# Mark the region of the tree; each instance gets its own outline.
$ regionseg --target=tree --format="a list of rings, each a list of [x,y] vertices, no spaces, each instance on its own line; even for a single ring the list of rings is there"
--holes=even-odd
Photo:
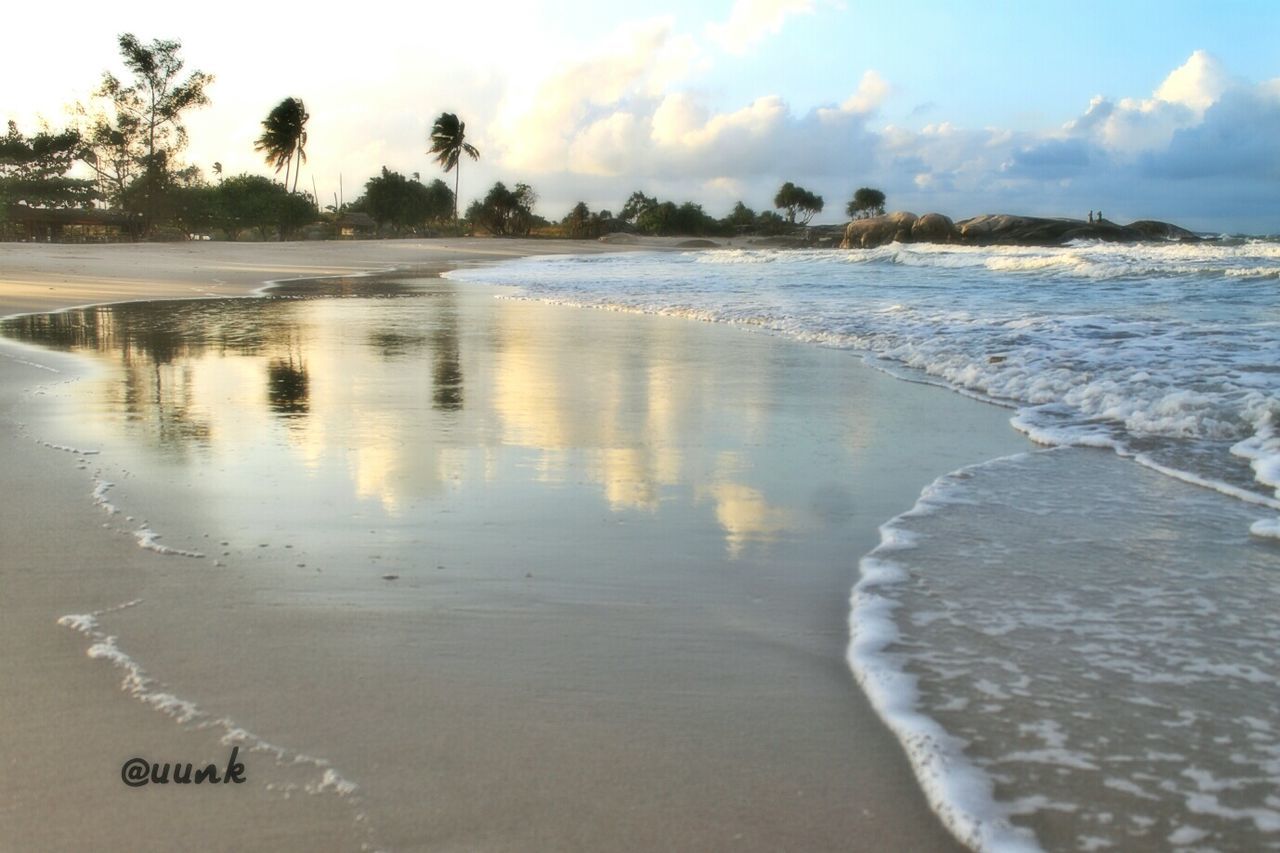
[[[455,211],[455,193],[441,180],[437,178],[426,186],[427,221],[441,223],[449,219]]]
[[[814,215],[822,210],[824,205],[822,197],[814,194],[809,191],[790,182],[785,182],[774,197],[774,207],[785,211],[788,223],[795,225],[799,216],[801,225],[807,225]]]
[[[755,226],[755,230],[762,235],[771,236],[783,233],[787,228],[787,222],[776,212],[771,210],[767,210],[759,213],[756,218]]]
[[[580,200],[571,210],[561,222],[570,238],[585,238],[598,235],[591,235],[592,215],[588,205]]]
[[[619,213],[619,217],[622,221],[635,224],[642,213],[658,204],[657,198],[647,196],[641,191],[634,191]]]
[[[611,212],[608,209],[593,213],[585,202],[578,202],[561,223],[568,237],[583,239],[596,239],[609,231],[616,223]]]
[[[850,218],[857,219],[863,219],[884,214],[886,198],[885,194],[877,189],[862,187],[857,190],[848,204],[846,210]]]
[[[82,145],[80,134],[74,128],[55,133],[45,129],[28,138],[20,132],[15,122],[9,120],[7,134],[0,138],[0,218],[8,203],[21,202],[33,207],[65,208],[90,206],[99,196],[94,186],[95,181],[68,177],[66,173],[74,166]]]
[[[410,180],[383,167],[380,176],[370,179],[365,186],[365,193],[360,202],[363,208],[379,225],[390,224],[398,234],[405,229],[418,228],[433,220],[442,220],[449,216],[453,207],[453,193],[443,182],[437,179],[428,187],[416,179]]]
[[[209,100],[205,91],[215,78],[201,71],[193,71],[184,79],[179,78],[184,62],[179,55],[181,43],[175,40],[156,40],[144,45],[133,34],[125,33],[117,39],[124,66],[134,75],[128,85],[106,71],[94,95],[107,104],[91,120],[85,138],[87,145],[82,158],[101,179],[110,183],[113,194],[118,200],[135,177],[146,182],[139,198],[146,229],[152,226],[161,187],[176,166],[176,156],[187,143],[187,134],[181,118],[187,110],[208,104]]]
[[[732,211],[724,221],[729,230],[746,230],[751,228],[755,224],[756,216],[755,212],[746,206],[742,201],[738,201]]]
[[[435,155],[436,160],[442,165],[446,173],[455,170],[454,207],[454,219],[457,220],[457,196],[459,188],[461,155],[465,153],[474,161],[479,159],[479,152],[475,147],[465,141],[465,123],[460,121],[456,115],[451,113],[442,113],[435,121],[430,138],[431,146],[428,153]]]
[[[292,191],[296,192],[296,187],[301,164],[306,162],[307,123],[309,115],[301,98],[288,97],[275,106],[262,122],[263,132],[255,142],[255,150],[264,153],[267,164],[274,165],[277,175],[283,167],[285,171],[284,187],[289,187],[290,168],[296,156],[299,167],[294,175]]]
[[[183,233],[189,236],[204,234],[218,222],[219,216],[220,195],[216,186],[209,185],[194,174],[190,180],[181,182],[166,193],[166,198],[171,204],[166,212]]]
[[[517,184],[515,190],[510,190],[501,182],[496,182],[482,201],[473,202],[467,212],[467,217],[474,225],[478,224],[494,236],[520,236],[529,234],[534,221],[533,207],[538,197],[529,185],[523,183]]]
[[[273,229],[283,239],[292,231],[313,221],[315,217],[314,203],[307,194],[295,194],[268,178],[258,175],[241,174],[224,180],[217,186],[216,221],[233,241],[242,230],[255,227],[262,239],[267,239]]]

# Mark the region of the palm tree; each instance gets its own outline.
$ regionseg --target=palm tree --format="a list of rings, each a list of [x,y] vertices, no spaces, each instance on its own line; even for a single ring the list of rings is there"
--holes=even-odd
[[[457,169],[455,176],[454,207],[454,218],[456,223],[458,217],[458,191],[460,175],[460,158],[463,153],[478,161],[479,154],[477,149],[465,141],[465,123],[460,121],[455,114],[442,113],[435,121],[430,138],[431,146],[428,153],[433,154],[446,172]]]
[[[267,164],[275,166],[277,174],[283,167],[285,174],[284,185],[288,188],[290,169],[294,156],[298,158],[299,168],[295,171],[292,191],[295,191],[301,164],[306,162],[305,146],[307,141],[306,123],[310,118],[301,99],[291,97],[283,100],[273,109],[262,123],[263,133],[255,143],[255,150],[265,152]]]

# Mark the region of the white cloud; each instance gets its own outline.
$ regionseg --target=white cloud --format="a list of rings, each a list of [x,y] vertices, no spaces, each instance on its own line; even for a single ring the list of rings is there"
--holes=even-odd
[[[536,171],[577,170],[578,164],[568,155],[588,156],[589,170],[609,172],[606,163],[619,157],[592,149],[590,142],[620,142],[626,119],[611,117],[611,113],[628,113],[627,104],[655,99],[688,74],[699,61],[699,51],[689,38],[675,33],[670,19],[659,19],[623,25],[604,41],[595,55],[572,63],[540,81],[515,82],[508,91],[493,134],[503,164],[510,168]]]
[[[829,123],[839,123],[855,116],[861,118],[871,116],[892,93],[892,87],[875,69],[869,69],[863,74],[856,91],[837,107],[820,107],[814,112],[820,122]]]
[[[1196,50],[1182,66],[1170,73],[1154,94],[1156,100],[1187,106],[1201,116],[1207,108],[1217,101],[1228,87],[1229,80],[1218,61],[1202,50]]]
[[[795,15],[813,13],[814,7],[813,0],[736,0],[727,20],[722,23],[708,24],[707,36],[729,54],[742,55],[770,35],[779,33],[787,19]]]
[[[1067,124],[1064,129],[1068,134],[1090,138],[1109,150],[1130,155],[1157,150],[1168,145],[1177,131],[1200,124],[1206,110],[1221,97],[1230,85],[1230,80],[1215,58],[1197,49],[1180,68],[1171,72],[1149,98],[1125,98],[1115,101],[1099,96],[1094,98],[1085,114]]]
[[[1163,217],[1196,227],[1196,215],[1230,209],[1237,199],[1251,210],[1272,209],[1280,226],[1279,194],[1280,152],[1270,141],[1280,134],[1280,80],[1250,85],[1232,79],[1211,56],[1196,51],[1147,97],[1095,97],[1071,123],[1039,132],[969,127],[942,119],[918,129],[870,124],[892,102],[893,84],[873,69],[865,71],[851,93],[838,102],[800,113],[778,94],[762,94],[749,102],[719,108],[693,82],[705,57],[661,20],[620,30],[610,50],[545,76],[525,102],[535,107],[512,114],[490,136],[490,168],[501,169],[505,179],[528,179],[542,193],[546,215],[557,217],[577,199],[614,210],[634,188],[677,201],[694,199],[718,216],[739,199],[765,209],[781,181],[794,180],[828,199],[825,221],[838,221],[845,201],[857,185],[883,188],[895,209],[940,210],[959,217],[993,211],[1054,215],[1102,207],[1115,218]],[[674,65],[656,68],[669,54],[679,59]],[[518,103],[508,90],[508,107]]]

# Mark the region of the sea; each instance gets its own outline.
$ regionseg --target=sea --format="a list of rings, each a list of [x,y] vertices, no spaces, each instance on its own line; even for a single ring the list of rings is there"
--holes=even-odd
[[[977,850],[1280,850],[1280,330],[1280,241],[1223,237],[1202,242],[1131,245],[1082,242],[1058,248],[891,245],[866,251],[741,249],[530,258],[446,274],[450,279],[512,286],[518,297],[593,308],[674,315],[846,350],[905,381],[931,383],[1009,410],[1009,427],[1028,435],[1040,450],[980,461],[929,484],[912,509],[883,523],[880,546],[859,560],[860,579],[850,595],[850,672],[902,744],[931,806],[957,838]]]
[[[31,393],[49,405],[28,431],[90,472],[104,519],[145,547],[219,568],[274,555],[299,595],[338,600],[355,587],[341,564],[389,581],[410,574],[434,546],[422,531],[446,516],[490,544],[492,525],[577,502],[584,518],[603,512],[560,480],[584,470],[607,486],[610,513],[637,525],[683,524],[681,515],[716,512],[731,557],[806,530],[768,500],[828,463],[788,457],[768,470],[769,481],[691,486],[679,512],[663,509],[683,461],[666,447],[704,447],[707,477],[722,469],[746,477],[739,450],[758,440],[760,425],[671,415],[669,441],[627,435],[627,454],[610,453],[601,437],[663,421],[659,396],[646,401],[648,422],[591,383],[582,401],[556,398],[558,373],[591,366],[546,364],[529,329],[465,329],[455,318],[469,284],[499,285],[501,298],[679,317],[842,351],[903,382],[929,384],[1007,411],[1009,429],[1031,438],[1024,453],[972,462],[926,485],[913,506],[886,511],[874,551],[847,554],[851,587],[830,593],[848,613],[848,673],[901,743],[929,804],[956,837],[975,850],[1280,850],[1280,241],[1223,237],[1196,243],[1125,245],[1085,242],[1054,248],[893,245],[862,251],[737,248],[534,257],[446,272],[447,287],[353,278],[276,286],[268,299],[136,303],[9,319],[1,331],[19,340],[98,356],[98,378],[70,384],[54,373]],[[559,412],[599,406],[598,437]],[[522,485],[498,505],[483,484],[504,476]],[[682,382],[669,361],[654,386],[673,399]],[[577,467],[559,464],[579,445],[607,448]],[[224,532],[192,542],[165,538],[166,531],[212,529]],[[784,373],[751,390],[764,412]],[[652,369],[639,361],[607,368],[623,377]],[[453,556],[431,557],[444,578]],[[697,414],[695,387],[681,405]],[[338,520],[317,530],[316,513]]]

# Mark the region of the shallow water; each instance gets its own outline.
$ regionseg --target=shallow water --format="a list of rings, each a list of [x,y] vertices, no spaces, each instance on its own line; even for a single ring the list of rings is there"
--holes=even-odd
[[[7,335],[89,356],[93,372],[70,384],[52,373],[25,414],[27,434],[67,453],[102,506],[104,526],[169,555],[146,563],[135,600],[93,614],[69,600],[64,625],[86,633],[91,654],[118,669],[128,692],[179,720],[199,720],[311,762],[297,790],[358,799],[361,819],[386,846],[474,846],[497,833],[517,849],[534,836],[597,849],[727,846],[767,849],[834,849],[870,825],[921,850],[946,848],[892,742],[882,739],[843,667],[848,589],[881,521],[912,505],[922,484],[959,464],[1025,447],[999,410],[865,370],[852,355],[677,320],[610,315],[494,298],[492,289],[432,280],[376,286],[377,299],[319,299],[292,288],[285,297],[118,305],[8,321]],[[338,297],[361,290],[340,282],[322,288]]]
[[[1062,449],[981,465],[939,482],[914,512],[886,526],[884,547],[867,559],[854,601],[852,665],[863,686],[907,747],[931,802],[961,839],[983,848],[1244,850],[1278,846],[1280,749],[1275,738],[1280,552],[1265,534],[1274,515],[1277,312],[1269,245],[1127,254],[1124,249],[966,250],[896,247],[874,253],[709,253],[537,259],[452,276],[518,287],[516,295],[725,321],[867,353],[907,377],[939,382],[1017,407],[1016,424],[1042,442],[1109,447]],[[457,323],[467,286],[428,281],[377,285],[366,299],[316,299],[302,286],[273,298],[122,305],[7,321],[6,335],[98,355],[99,373],[80,384],[39,389],[49,406],[31,431],[57,446],[99,451],[83,458],[111,523],[148,546],[195,554],[251,577],[256,564],[275,573],[257,599],[387,609],[519,602],[524,565],[560,574],[551,600],[560,605],[684,591],[695,608],[725,579],[689,577],[689,568],[726,559],[744,570],[743,591],[759,588],[778,568],[852,572],[860,554],[843,528],[854,514],[881,522],[906,507],[894,499],[851,507],[849,484],[887,476],[860,451],[899,417],[861,405],[859,387],[829,358],[764,347],[728,367],[707,356],[698,327],[671,321],[627,340],[627,323],[530,327],[508,323],[500,302],[489,328]],[[648,555],[623,584],[576,560],[556,560],[566,537],[585,547]],[[785,604],[812,633],[801,644],[820,649],[840,600],[813,586]],[[515,527],[536,532],[517,551],[493,531]],[[750,606],[731,617],[736,630],[760,630]],[[326,284],[328,297],[361,294],[359,281]],[[918,447],[921,471],[942,453]],[[412,589],[388,587],[381,578],[414,581]],[[465,561],[467,584],[448,575]]]
[[[798,424],[779,400],[793,366],[758,348],[761,362],[728,369],[697,357],[697,328],[664,323],[664,335],[636,334],[633,351],[623,357],[585,337],[572,341],[568,360],[558,330],[509,326],[500,301],[489,328],[463,328],[458,321],[458,300],[487,298],[445,281],[377,282],[359,299],[328,298],[351,290],[339,281],[268,298],[119,304],[8,320],[3,332],[17,339],[94,355],[98,373],[81,383],[43,387],[45,423],[31,429],[61,448],[93,448],[99,501],[161,537],[152,544],[197,553],[215,563],[254,555],[258,546],[279,547],[290,537],[298,568],[350,571],[355,565],[394,573],[413,561],[412,548],[436,513],[447,512],[451,526],[497,527],[508,515],[628,513],[681,525],[668,511],[687,502],[695,519],[724,533],[716,548],[735,557],[801,538],[828,522],[808,506],[842,494],[838,476],[793,479],[788,472],[813,466],[811,439],[780,444],[777,434],[819,432],[824,446],[839,447],[868,417],[851,398],[835,404],[838,420],[820,425]],[[738,388],[741,418],[725,421],[717,394]],[[229,542],[173,539],[177,531],[227,530]],[[856,439],[836,464],[857,470]],[[561,493],[570,506],[547,503],[546,493]],[[774,446],[769,455],[753,453],[767,437]],[[585,369],[591,377],[585,384],[568,379]],[[587,470],[588,483],[571,479]]]
[[[1280,410],[1280,243],[1260,240],[1228,243],[1142,245],[1088,244],[1053,249],[895,244],[869,251],[734,250],[665,255],[530,258],[489,269],[456,270],[449,277],[517,286],[529,297],[693,317],[768,329],[794,338],[863,352],[885,365],[1020,409],[1017,425],[1039,442],[1113,447],[1274,510],[1280,508],[1280,439],[1274,433]]]
[[[981,849],[1255,850],[1280,847],[1280,746],[1273,729],[1280,705],[1280,670],[1273,650],[1280,635],[1280,550],[1276,546],[1280,444],[1274,430],[1280,411],[1280,243],[1254,240],[1138,246],[1083,244],[1056,249],[895,245],[864,252],[721,251],[669,256],[532,259],[449,276],[516,286],[525,298],[688,317],[738,325],[857,352],[904,379],[937,383],[1012,407],[1015,427],[1056,450],[979,466],[938,481],[913,512],[884,526],[882,547],[866,558],[852,604],[850,661],[856,676],[905,746],[933,806],[959,838]]]
[[[955,785],[967,764],[981,780],[956,823],[992,847],[1015,842],[1029,828],[1051,849],[1163,850],[1168,849],[1262,850],[1280,845],[1280,555],[1272,544],[1246,534],[1247,505],[1088,449],[1064,448],[995,461],[944,478],[927,491],[917,508],[888,526],[887,544],[864,561],[864,577],[854,597],[852,662],[866,684],[895,706],[889,717],[912,750],[929,785]],[[941,731],[911,719],[911,704],[925,710]]]

